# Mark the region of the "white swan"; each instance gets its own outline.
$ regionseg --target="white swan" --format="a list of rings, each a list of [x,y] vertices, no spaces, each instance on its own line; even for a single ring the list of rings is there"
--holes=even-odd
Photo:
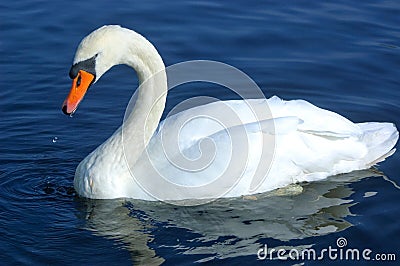
[[[125,64],[135,69],[141,85],[139,89],[136,104],[122,126],[106,141],[84,159],[77,168],[73,185],[79,195],[88,198],[105,199],[126,197],[147,200],[175,200],[220,197],[233,197],[264,192],[298,182],[319,180],[332,175],[368,168],[392,154],[398,138],[398,132],[392,123],[362,123],[356,124],[337,114],[314,106],[304,100],[284,101],[275,96],[269,99],[238,100],[212,103],[189,109],[168,118],[158,125],[166,103],[167,81],[163,62],[155,47],[137,32],[117,26],[103,26],[84,38],[78,48],[69,74],[73,81],[72,88],[62,107],[63,112],[69,115],[75,111],[90,85],[95,82],[114,65]],[[162,144],[177,142],[180,150],[189,160],[193,160],[207,152],[210,147],[218,151],[206,167],[192,171],[183,170],[172,162],[170,157],[177,158],[180,154],[165,155]],[[226,107],[235,112],[240,122],[228,122],[228,131],[204,114],[216,114]],[[237,136],[241,137],[246,149],[245,157],[231,158],[236,153],[229,141]],[[273,117],[255,117],[252,108],[261,108],[268,105]],[[264,136],[273,138],[272,146],[267,148],[274,154],[263,155]],[[179,140],[168,135],[183,123],[184,125],[179,132]],[[203,147],[204,139],[211,140],[211,146]],[[254,178],[261,173],[261,178],[254,186]],[[268,158],[268,164],[263,164],[262,158]],[[189,119],[196,116],[195,122]],[[230,173],[223,177],[224,172]]]

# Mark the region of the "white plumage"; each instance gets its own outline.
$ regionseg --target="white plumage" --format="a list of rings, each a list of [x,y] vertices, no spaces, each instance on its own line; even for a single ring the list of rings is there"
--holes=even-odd
[[[224,174],[229,167],[229,176],[238,182],[215,182],[218,191],[226,191],[220,196],[233,197],[264,192],[298,182],[320,180],[332,175],[368,168],[391,155],[398,138],[398,132],[392,123],[354,123],[336,113],[319,108],[303,100],[284,101],[275,96],[269,99],[257,99],[216,102],[189,109],[169,117],[158,125],[164,107],[166,94],[166,77],[162,75],[159,80],[141,88],[135,106],[125,122],[109,139],[90,154],[80,163],[76,171],[74,185],[78,195],[90,198],[117,198],[124,197],[148,200],[176,200],[215,197],[214,191],[191,192],[190,187],[206,186]],[[78,49],[74,64],[96,55],[96,81],[112,66],[118,64],[127,64],[135,68],[141,83],[157,72],[164,69],[164,64],[154,47],[145,39],[133,31],[116,26],[105,26],[95,31],[83,40]],[[193,161],[214,151],[211,162],[201,169],[187,171],[174,164],[175,158],[179,163],[179,158]],[[227,107],[237,115],[241,122],[231,122],[226,128],[210,117]],[[273,142],[270,148],[270,162],[264,166],[269,168],[262,172],[266,174],[254,184],[260,162],[265,151],[265,137]],[[174,190],[154,195],[149,187],[153,186],[159,192],[163,190],[158,182],[160,176],[169,182],[175,183]],[[272,116],[256,118],[251,108],[269,106]],[[165,152],[171,143],[179,148],[166,155]],[[235,136],[243,140],[243,147],[234,143]],[[179,135],[169,133],[175,131],[179,125]],[[247,149],[237,151],[238,147]]]

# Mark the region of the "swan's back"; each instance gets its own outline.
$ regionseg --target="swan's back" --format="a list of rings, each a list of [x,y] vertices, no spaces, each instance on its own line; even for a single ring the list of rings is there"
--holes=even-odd
[[[337,114],[317,107],[303,100],[284,101],[275,96],[269,99],[256,99],[244,101],[234,101],[216,102],[190,109],[170,117],[163,121],[148,147],[149,154],[153,161],[153,167],[157,168],[157,172],[170,181],[183,186],[200,186],[212,181],[223,174],[229,168],[235,167],[230,160],[235,146],[231,146],[229,141],[234,138],[238,131],[225,129],[204,114],[219,112],[227,106],[235,112],[243,123],[247,136],[239,136],[242,140],[248,142],[248,149],[244,151],[243,157],[248,163],[244,166],[237,166],[237,169],[229,169],[233,175],[237,175],[238,181],[232,188],[220,187],[228,192],[223,196],[231,197],[264,192],[297,182],[321,180],[329,176],[367,168],[383,160],[394,152],[393,148],[398,138],[398,133],[394,125],[389,123],[368,123],[356,124]],[[201,150],[201,142],[205,139],[211,140],[215,145],[217,152],[215,157],[211,164],[199,171],[189,171],[170,163],[180,159],[176,159],[172,153],[165,157],[165,144],[170,142],[168,132],[174,131],[177,127],[181,128],[178,140],[181,153],[188,158],[195,159],[200,157],[205,150]],[[263,148],[261,144],[265,135],[273,137],[273,146],[268,148],[274,152],[269,171],[263,178],[257,177],[256,171],[262,157]],[[273,118],[267,117],[259,123],[248,104],[253,107],[260,106],[268,104]],[[256,178],[264,180],[254,189],[251,184]],[[182,199],[193,196],[199,199],[199,195],[174,195]],[[140,161],[137,169],[140,173]],[[232,123],[232,127],[238,126]]]

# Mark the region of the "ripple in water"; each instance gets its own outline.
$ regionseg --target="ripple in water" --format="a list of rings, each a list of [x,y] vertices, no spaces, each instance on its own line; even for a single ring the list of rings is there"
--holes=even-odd
[[[75,195],[75,191],[69,180],[65,178],[65,175],[60,175],[48,176],[41,174],[41,170],[44,172],[48,171],[48,168],[44,167],[41,169],[36,166],[34,171],[29,171],[25,168],[7,172],[2,172],[0,176],[0,193],[2,196],[2,201],[16,202],[14,203],[31,201],[32,205],[34,201],[46,199],[47,200],[52,198],[57,200],[64,199],[69,199]],[[74,175],[68,174],[72,177]]]

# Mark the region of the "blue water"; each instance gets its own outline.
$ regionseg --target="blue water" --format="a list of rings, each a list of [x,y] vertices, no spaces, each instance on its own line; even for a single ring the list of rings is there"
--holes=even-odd
[[[70,118],[62,114],[61,105],[70,88],[68,73],[77,44],[88,33],[104,24],[119,24],[138,31],[154,43],[167,65],[189,60],[204,59],[220,61],[239,68],[256,81],[267,97],[276,94],[285,99],[303,98],[321,107],[335,111],[356,122],[371,121],[388,121],[400,126],[400,84],[399,80],[400,52],[400,3],[396,1],[277,1],[235,1],[224,4],[207,1],[186,2],[130,1],[42,1],[21,0],[0,2],[0,133],[0,261],[2,265],[46,265],[50,264],[73,265],[118,265],[147,264],[186,265],[196,262],[219,263],[229,265],[264,263],[315,264],[320,262],[311,260],[285,261],[257,260],[257,251],[266,244],[271,248],[301,249],[312,247],[319,251],[330,246],[337,248],[336,239],[346,237],[349,248],[372,249],[372,254],[393,252],[400,261],[399,223],[400,207],[400,153],[396,153],[379,166],[380,173],[375,170],[334,177],[325,181],[303,185],[304,192],[298,195],[266,196],[256,200],[246,199],[222,200],[196,207],[178,207],[161,203],[152,203],[130,200],[95,201],[77,198],[72,185],[75,167],[86,155],[106,139],[121,123],[126,105],[137,84],[135,73],[126,67],[118,66],[104,76],[90,91],[74,117]],[[203,86],[201,91],[183,87],[168,96],[168,110],[181,101],[193,96],[208,95],[225,100],[234,97],[223,90]],[[350,262],[324,258],[326,263],[341,265]]]

